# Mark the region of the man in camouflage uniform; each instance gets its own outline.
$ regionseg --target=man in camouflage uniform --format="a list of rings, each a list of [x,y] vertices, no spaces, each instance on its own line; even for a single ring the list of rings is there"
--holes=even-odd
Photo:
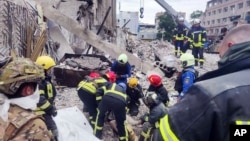
[[[42,117],[37,115],[32,112],[36,107],[36,105],[39,100],[39,93],[37,89],[37,82],[41,80],[44,76],[43,69],[27,58],[18,58],[5,64],[0,70],[1,71],[0,80],[0,133],[0,141],[10,141],[8,140],[16,141],[25,141],[29,140],[44,141],[49,141],[54,139],[50,135],[45,123]]]

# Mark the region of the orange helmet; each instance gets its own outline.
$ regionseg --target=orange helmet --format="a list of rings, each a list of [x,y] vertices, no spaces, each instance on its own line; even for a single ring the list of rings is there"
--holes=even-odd
[[[105,74],[110,82],[112,82],[112,83],[116,82],[116,74],[114,72],[110,71]]]
[[[156,86],[158,86],[162,84],[162,80],[160,76],[155,74],[153,74],[148,77],[148,81],[149,81],[151,85]]]
[[[100,77],[100,74],[96,72],[91,72],[89,75],[89,77],[94,78],[96,78]]]

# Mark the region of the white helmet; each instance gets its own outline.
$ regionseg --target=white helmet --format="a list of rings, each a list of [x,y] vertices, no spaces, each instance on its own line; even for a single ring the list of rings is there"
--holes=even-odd
[[[122,64],[126,64],[128,62],[128,58],[126,54],[122,53],[124,54],[120,54],[117,60],[118,60],[118,62]]]
[[[182,67],[186,68],[185,67],[193,66],[195,63],[195,59],[193,55],[189,53],[185,53],[180,56],[180,60],[182,63]]]
[[[182,21],[183,23],[184,19],[183,17],[180,17],[179,16],[178,21]]]
[[[165,64],[168,68],[172,68],[175,67],[176,63],[176,61],[173,56],[167,56],[163,57],[163,59]]]
[[[201,22],[201,20],[199,19],[194,19],[193,22],[193,24],[200,24]]]

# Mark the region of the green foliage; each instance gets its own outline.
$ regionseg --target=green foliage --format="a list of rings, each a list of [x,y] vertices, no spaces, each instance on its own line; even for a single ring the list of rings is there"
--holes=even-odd
[[[190,16],[191,19],[195,19],[201,17],[203,13],[203,11],[197,10],[195,11],[193,11]]]
[[[157,39],[161,39],[162,37],[163,34],[163,39],[166,40],[171,40],[173,37],[173,30],[175,27],[176,26],[173,20],[172,16],[165,12],[164,14],[158,17],[159,21],[159,26],[157,35]]]

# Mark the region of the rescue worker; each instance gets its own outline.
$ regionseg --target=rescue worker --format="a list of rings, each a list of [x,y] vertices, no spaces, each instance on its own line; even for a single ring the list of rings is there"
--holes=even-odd
[[[128,141],[128,135],[125,123],[126,117],[127,96],[125,90],[117,84],[113,82],[114,83],[110,82],[110,78],[114,79],[111,81],[114,81],[115,76],[114,72],[113,74],[108,73],[102,77],[106,78],[109,82],[106,82],[106,84],[97,90],[96,95],[96,99],[98,104],[97,113],[94,130],[94,131],[95,136],[102,140],[102,130],[104,122],[105,114],[109,110],[114,113],[118,131],[119,139],[121,141]]]
[[[89,115],[89,120],[92,127],[94,128],[96,113],[97,104],[96,101],[96,92],[97,88],[98,88],[104,85],[107,81],[103,78],[101,77],[99,73],[95,72],[91,72],[89,75],[89,79],[88,77],[87,80],[83,80],[78,84],[78,88],[77,89],[78,95],[80,99],[83,102],[84,106],[84,110],[85,108],[87,113],[88,111]]]
[[[149,141],[154,130],[154,129],[159,128],[159,120],[167,114],[167,109],[163,103],[157,98],[157,94],[154,92],[148,92],[146,97],[143,98],[143,101],[145,105],[149,108],[149,113],[144,114],[140,119],[140,123],[148,122],[150,124],[143,124],[143,128],[141,134],[139,138],[139,141]]]
[[[167,115],[161,119],[159,131],[154,135],[159,137],[157,141],[167,140],[182,141],[190,140],[195,141],[227,141],[231,140],[230,137],[235,137],[234,140],[249,140],[249,138],[245,138],[241,136],[234,136],[234,132],[230,132],[231,125],[249,125],[250,109],[250,92],[249,94],[250,88],[250,61],[249,63],[250,55],[250,25],[239,25],[239,26],[231,30],[224,38],[219,49],[219,53],[221,58],[218,62],[218,69],[207,73],[199,77],[194,85],[190,87],[185,97],[182,101],[170,108]]]
[[[139,112],[139,109],[140,103],[139,99],[143,97],[143,93],[141,85],[139,83],[137,78],[133,77],[131,78],[130,78],[128,82],[128,86],[126,92],[129,97],[129,101],[128,106],[127,106],[129,110],[128,113],[132,116],[137,116]]]
[[[162,83],[162,79],[159,75],[155,74],[151,74],[150,76],[149,74],[148,80],[150,83],[149,87],[147,91],[150,92],[152,91],[156,93],[160,101],[162,101],[167,107],[168,105],[169,99],[168,95],[168,91],[166,89],[163,85]]]
[[[186,38],[187,33],[188,29],[187,28],[184,24],[184,19],[183,17],[179,17],[178,20],[178,25],[174,28],[173,39],[175,47],[175,56],[178,57],[182,54],[185,53],[186,50],[184,48],[184,41]]]
[[[36,63],[44,68],[45,78],[46,79],[43,79],[39,85],[40,98],[38,103],[37,105],[36,114],[41,115],[44,117],[46,124],[48,128],[57,140],[58,134],[58,130],[55,122],[52,117],[53,116],[54,118],[57,114],[57,112],[54,101],[57,94],[56,90],[51,80],[51,72],[52,68],[56,65],[55,61],[49,56],[41,56],[37,58]]]
[[[182,71],[177,78],[176,82],[175,83],[175,87],[174,87],[176,91],[178,91],[179,94],[178,101],[182,99],[187,92],[190,87],[192,86],[195,81],[195,80],[198,76],[198,71],[197,71],[194,69],[195,59],[193,55],[189,53],[184,53],[186,54],[181,55],[180,59],[183,69]]]
[[[198,66],[198,62],[200,64],[200,68],[203,68],[204,62],[205,61],[204,58],[203,54],[204,50],[204,45],[206,42],[207,38],[206,29],[201,26],[200,23],[201,23],[200,19],[194,19],[192,28],[191,29],[188,33],[188,40],[191,50],[192,48],[192,53],[195,58],[195,66]]]
[[[164,63],[166,67],[163,72],[164,72],[165,76],[169,78],[170,78],[174,75],[178,73],[178,71],[176,67],[176,61],[173,56],[166,56],[163,58],[164,62]]]
[[[44,121],[43,117],[36,115],[33,111],[36,107],[39,100],[38,82],[44,78],[43,68],[35,64],[34,62],[27,58],[16,58],[9,62],[4,62],[5,66],[1,66],[0,85],[0,131],[0,140],[3,141],[18,141],[26,141],[30,140],[50,141],[54,139],[50,134],[48,130]]]
[[[111,67],[111,71],[113,71],[115,73],[117,78],[116,82],[117,84],[122,83],[127,84],[127,78],[131,77],[131,66],[129,62],[128,63],[128,58],[126,54],[120,54],[116,61],[113,62]]]

